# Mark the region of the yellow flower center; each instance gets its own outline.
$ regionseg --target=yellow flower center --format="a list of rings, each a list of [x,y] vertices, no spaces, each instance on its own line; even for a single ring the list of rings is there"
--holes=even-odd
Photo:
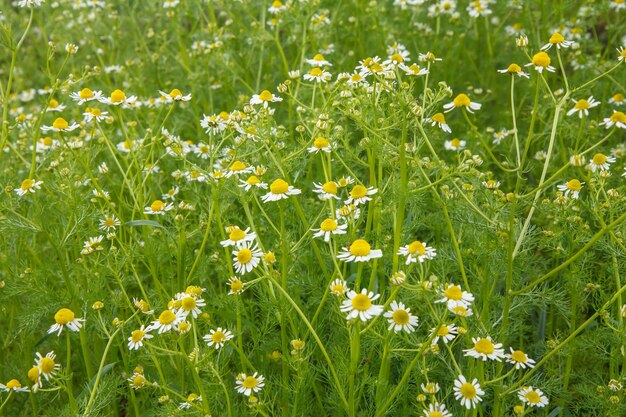
[[[313,60],[318,61],[323,61],[325,60],[323,56],[324,55],[317,53],[319,54],[316,54],[313,58]]]
[[[272,252],[267,252],[269,253],[265,254],[264,259],[265,263],[270,264],[274,263],[276,260],[275,254]]]
[[[281,179],[276,179],[270,186],[270,191],[274,194],[285,194],[288,190],[289,184],[285,181]]]
[[[176,319],[176,315],[172,312],[169,310],[164,310],[160,315],[158,319],[159,323],[165,325],[167,325],[173,323]]]
[[[357,239],[359,240],[356,240],[351,244],[349,249],[351,254],[355,256],[365,256],[369,255],[371,251],[371,247],[369,243],[366,241],[361,239]]]
[[[195,298],[191,297],[186,297],[182,299],[181,305],[182,309],[186,311],[191,311],[195,309],[197,304]]]
[[[248,389],[252,389],[256,387],[258,385],[258,381],[255,377],[251,376],[247,376],[242,383],[243,386]]]
[[[320,229],[325,232],[329,232],[333,231],[337,229],[337,225],[336,221],[330,218],[326,218],[322,223],[321,222]]]
[[[346,288],[341,284],[334,284],[332,288],[332,292],[335,294],[342,294],[344,293]]]
[[[477,352],[483,354],[490,354],[494,352],[495,348],[494,344],[488,339],[484,338],[481,338],[476,342],[474,347]]]
[[[616,111],[618,112],[614,112],[610,118],[611,121],[615,123],[619,122],[624,123],[626,123],[626,114],[620,111]]]
[[[48,107],[51,108],[57,108],[59,104],[57,100],[53,99],[51,99],[48,104]]]
[[[56,118],[58,119],[55,119],[52,126],[53,126],[53,128],[60,130],[65,130],[69,125],[67,121],[65,119],[61,118]]]
[[[323,75],[323,71],[319,68],[314,68],[310,70],[309,74],[314,77],[320,77]]]
[[[10,389],[21,388],[22,385],[21,384],[17,379],[11,379],[6,385],[7,388]]]
[[[454,100],[453,102],[455,107],[469,107],[471,102],[469,98],[466,94],[460,93],[462,94],[457,95]]]
[[[450,145],[455,148],[456,148],[460,147],[461,143],[459,139],[456,138],[451,140]]]
[[[270,91],[266,90],[263,90],[259,95],[259,99],[263,101],[267,102],[273,99],[274,96],[273,95]]]
[[[542,51],[536,54],[532,57],[532,64],[539,67],[547,67],[551,64],[551,60],[548,54]]]
[[[140,341],[144,338],[145,334],[145,332],[141,330],[137,329],[138,330],[134,330],[131,334],[131,338],[132,342],[136,343]]]
[[[211,335],[211,337],[212,341],[216,344],[220,344],[226,341],[226,337],[224,333],[221,331],[217,331]]]
[[[443,113],[436,113],[436,114],[432,116],[432,121],[442,124],[446,124],[446,122],[445,117]]]
[[[369,309],[372,303],[368,295],[359,293],[361,294],[358,294],[353,298],[351,302],[352,306],[355,310],[361,311],[365,311]]]
[[[550,43],[553,44],[559,44],[565,41],[564,37],[559,33],[557,32],[553,34],[552,34],[549,40]]]
[[[47,374],[52,373],[50,372],[54,371],[55,365],[55,361],[51,358],[47,356],[42,358],[39,365],[42,372],[42,373]]]
[[[231,281],[231,291],[236,293],[241,291],[243,288],[243,283],[242,281],[238,279],[235,279]]]
[[[313,146],[318,149],[322,149],[323,148],[328,147],[329,143],[327,138],[321,137],[319,137],[314,140]]]
[[[539,404],[541,401],[541,399],[539,395],[536,391],[532,390],[525,395],[525,398],[529,403],[534,404]]]
[[[442,325],[437,332],[437,336],[441,337],[445,336],[449,334],[449,328],[446,326]]]
[[[245,232],[239,228],[233,228],[230,233],[229,235],[229,239],[233,241],[238,241],[244,238],[245,236]]]
[[[351,81],[356,83],[362,81],[363,77],[360,74],[356,73],[358,74],[353,74],[350,79]]]
[[[356,199],[364,197],[367,195],[367,188],[362,185],[358,184],[351,190],[350,194],[353,199]]]
[[[97,117],[101,116],[102,113],[100,109],[96,108],[93,108],[89,109],[89,114],[90,112],[93,116]]]
[[[566,185],[569,190],[574,191],[579,191],[582,189],[582,185],[580,181],[576,179],[571,179],[573,180],[568,181]]]
[[[454,307],[453,312],[455,314],[462,317],[467,317],[465,316],[469,313],[468,312],[467,308],[462,305],[457,305],[459,306]]]
[[[153,212],[159,212],[164,210],[165,208],[165,203],[160,200],[155,200],[151,205],[150,207]]]
[[[28,371],[27,375],[29,379],[33,382],[36,382],[39,378],[39,368],[38,366],[34,366]]]
[[[626,58],[626,48],[624,49],[620,52],[620,56],[624,58]]]
[[[116,103],[120,103],[124,101],[125,101],[126,97],[124,92],[118,89],[115,89],[111,94],[110,98],[111,102]]]
[[[394,53],[390,58],[390,60],[396,63],[400,63],[404,62],[404,59],[401,54],[397,53]]]
[[[49,146],[52,145],[53,141],[54,140],[50,137],[48,136],[44,138],[43,139],[43,143],[45,146]]]
[[[507,71],[508,72],[512,74],[517,74],[521,72],[522,70],[522,68],[518,65],[514,63],[513,63],[508,66]]]
[[[83,88],[79,93],[79,97],[82,99],[87,99],[95,97],[93,91],[88,88]]]
[[[625,98],[623,94],[621,93],[617,93],[612,97],[613,101],[619,103],[623,101],[624,101]]]
[[[75,315],[74,312],[69,309],[65,308],[62,308],[56,313],[54,317],[57,324],[64,325],[65,325],[71,322],[75,319]]]
[[[511,355],[511,359],[516,362],[521,363],[526,363],[527,359],[527,355],[523,352],[519,350],[515,350]]]
[[[597,153],[593,156],[592,160],[595,165],[602,165],[606,163],[607,161],[607,157],[603,154],[601,153]]]
[[[252,258],[252,253],[250,249],[246,248],[243,248],[238,251],[236,258],[240,264],[246,264],[250,262]]]
[[[428,413],[427,417],[443,417],[443,414],[439,411],[433,411]]]
[[[133,386],[138,387],[142,387],[145,385],[146,381],[146,380],[144,376],[140,374],[136,374],[132,379],[132,382]]]
[[[426,251],[426,249],[422,242],[418,241],[413,241],[408,247],[408,252],[413,255],[424,255]]]
[[[182,97],[182,92],[178,89],[173,89],[169,94],[169,95],[172,99],[176,99],[177,98]]]
[[[36,182],[32,179],[24,179],[20,187],[22,190],[26,191],[31,189],[35,183]]]
[[[393,312],[392,317],[393,320],[396,324],[401,325],[405,325],[409,323],[410,317],[408,313],[404,310],[400,309]]]
[[[445,297],[451,300],[453,300],[457,301],[462,299],[462,291],[459,285],[452,285],[445,289],[444,294]]]
[[[233,171],[240,171],[246,169],[246,165],[242,162],[240,161],[236,161],[231,165],[230,170]]]
[[[589,109],[590,107],[590,103],[585,99],[581,99],[577,101],[574,107],[578,110],[582,110]]]
[[[324,183],[322,187],[323,191],[329,194],[333,194],[334,195],[336,194],[338,189],[336,183],[332,181],[330,181],[325,183]]]
[[[476,390],[472,383],[467,382],[463,384],[462,384],[460,388],[460,392],[463,397],[469,399],[473,399],[476,395]]]
[[[251,185],[256,185],[260,183],[260,181],[258,177],[253,175],[251,175],[247,180],[246,182]]]

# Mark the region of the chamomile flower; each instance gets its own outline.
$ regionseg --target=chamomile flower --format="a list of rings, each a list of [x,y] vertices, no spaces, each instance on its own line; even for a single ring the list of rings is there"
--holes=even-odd
[[[465,318],[473,315],[473,311],[472,311],[471,307],[461,304],[448,303],[447,306],[448,310],[452,313],[459,317]]]
[[[611,97],[608,101],[608,103],[616,105],[621,105],[625,103],[626,103],[626,97],[621,93],[617,93]]]
[[[608,129],[615,125],[619,128],[626,129],[626,116],[623,112],[614,110],[612,115],[608,118],[604,118],[600,125],[604,125]]]
[[[471,101],[469,97],[466,94],[462,93],[456,96],[453,101],[444,105],[445,112],[449,112],[457,108],[465,108],[468,112],[472,113],[476,110],[480,110],[482,106],[481,104]]]
[[[536,70],[540,73],[542,73],[544,69],[550,72],[555,72],[556,69],[549,64],[551,64],[551,60],[548,54],[542,51],[535,54],[532,58],[530,63],[525,66],[534,66],[535,70]]]
[[[429,382],[426,384],[422,383],[421,385],[420,383],[420,387],[425,394],[434,395],[436,394],[440,391],[440,387],[438,383],[434,382]]]
[[[322,201],[325,201],[333,198],[338,200],[341,198],[337,195],[338,191],[338,186],[336,182],[332,181],[329,181],[323,184],[319,183],[313,183],[314,187],[313,192],[318,194],[318,198]]]
[[[482,401],[482,396],[486,393],[481,388],[476,377],[469,383],[463,375],[459,375],[454,384],[454,392],[455,398],[461,402],[461,405],[468,409],[475,408],[478,403]]]
[[[64,118],[60,117],[56,118],[51,126],[41,126],[41,131],[44,132],[52,131],[57,132],[69,132],[74,130],[80,127],[77,123],[73,123],[70,125]]]
[[[53,98],[54,99],[50,99],[46,108],[47,113],[48,112],[60,112],[64,110],[65,110],[66,106],[62,104],[61,105],[58,101]]]
[[[55,323],[49,328],[48,332],[49,334],[57,332],[58,337],[64,328],[74,332],[78,332],[82,326],[82,322],[86,320],[79,318],[75,318],[75,313],[71,310],[67,308],[62,308],[54,314]]]
[[[24,179],[19,187],[14,190],[20,197],[25,195],[29,193],[35,193],[35,191],[40,189],[43,181],[38,181],[34,179]]]
[[[129,382],[131,386],[134,390],[138,390],[150,384],[144,376],[143,373],[135,371],[127,381]]]
[[[91,237],[86,241],[84,243],[81,253],[83,255],[88,255],[94,252],[103,250],[102,243],[104,236],[100,235],[95,237]]]
[[[359,294],[353,290],[350,290],[347,294],[347,299],[343,301],[340,310],[348,313],[346,319],[349,320],[357,318],[364,322],[369,320],[376,316],[382,314],[384,307],[380,305],[376,305],[372,303],[380,297],[380,294],[375,294],[365,288],[363,288]]]
[[[55,353],[52,351],[43,356],[38,352],[36,352],[35,366],[37,367],[40,375],[41,375],[48,381],[53,377],[60,371],[61,365],[55,362],[56,357]]]
[[[224,247],[233,246],[241,246],[245,242],[253,242],[256,238],[256,233],[250,231],[250,227],[243,230],[237,226],[228,226],[225,231],[229,234],[229,238],[219,243]]]
[[[325,59],[323,55],[318,53],[314,57],[310,59],[306,59],[306,63],[314,67],[316,67],[333,66],[330,62]]]
[[[203,336],[203,340],[207,343],[209,347],[213,347],[217,350],[224,346],[227,341],[231,340],[234,336],[229,330],[219,327],[216,329],[211,329],[209,334]]]
[[[324,237],[325,242],[329,242],[331,235],[344,234],[346,233],[347,225],[345,224],[338,224],[337,221],[331,218],[328,218],[321,222],[319,229],[310,229],[315,232],[312,237]]]
[[[504,350],[501,343],[494,343],[489,335],[485,338],[471,338],[474,345],[471,349],[464,349],[465,356],[473,357],[485,361],[488,359],[497,361],[501,361],[505,357]]]
[[[238,393],[244,394],[246,396],[250,397],[253,392],[255,393],[260,391],[264,386],[264,377],[256,372],[253,375],[241,374],[238,377],[236,381],[237,389]]]
[[[346,262],[366,262],[372,259],[378,258],[382,258],[382,250],[371,249],[371,245],[366,241],[362,239],[357,239],[350,244],[341,251],[337,256],[337,258]]]
[[[579,199],[579,194],[582,188],[585,183],[583,181],[582,183],[577,179],[573,179],[563,184],[557,186],[558,190],[564,192],[566,197],[570,197],[574,199]]]
[[[390,304],[391,310],[384,313],[384,317],[388,318],[389,327],[388,328],[389,331],[393,329],[395,333],[402,331],[409,333],[413,333],[418,324],[418,317],[410,314],[410,308],[406,308],[402,302],[396,302],[395,300]]]
[[[130,152],[139,148],[141,144],[141,141],[139,140],[126,139],[127,140],[117,143],[116,147],[120,152],[125,153],[130,153]]]
[[[449,284],[442,290],[442,298],[436,302],[442,303],[445,302],[449,306],[454,306],[462,305],[466,307],[470,306],[474,300],[474,296],[470,293],[462,290],[460,286],[455,284]]]
[[[520,350],[515,350],[510,346],[510,353],[505,354],[506,360],[509,363],[514,365],[516,369],[526,369],[526,367],[530,368],[534,368],[535,361],[527,356],[527,354]]]
[[[459,151],[464,149],[466,145],[466,141],[462,140],[457,139],[459,138],[455,138],[451,140],[446,140],[444,143],[444,147],[446,150],[455,151]]]
[[[424,410],[424,415],[427,417],[452,417],[452,415],[448,410],[447,412],[446,407],[444,404],[434,403],[430,403],[428,409]]]
[[[177,195],[179,191],[179,187],[177,186],[175,186],[171,188],[165,193],[160,197],[164,200],[170,200],[175,201]]]
[[[420,263],[434,258],[436,255],[436,249],[427,246],[426,242],[421,242],[416,240],[409,244],[399,248],[398,255],[402,255],[407,257],[406,261],[406,265],[419,261]]]
[[[270,102],[279,102],[283,100],[283,99],[273,94],[268,90],[264,90],[259,94],[254,94],[250,100],[250,105],[262,104],[264,108],[268,107]]]
[[[294,187],[290,185],[282,179],[276,179],[269,187],[269,192],[261,197],[262,201],[266,203],[283,199],[287,199],[289,196],[301,194],[301,190]]]
[[[349,198],[345,202],[345,204],[353,204],[356,206],[360,205],[372,200],[370,196],[374,195],[378,192],[377,188],[370,187],[366,188],[364,185],[356,184],[352,189],[349,194]]]
[[[533,389],[532,386],[522,387],[518,392],[518,398],[524,403],[532,407],[542,408],[548,405],[549,401],[542,391],[536,388]]]
[[[431,117],[431,126],[435,126],[436,125],[445,132],[449,133],[453,132],[449,126],[446,122],[445,117],[443,113],[440,112],[435,114]]]
[[[516,75],[520,77],[522,77],[529,78],[529,74],[523,71],[521,67],[518,64],[512,63],[505,69],[498,70],[498,72],[503,73],[507,73],[512,75]]]
[[[174,207],[172,203],[167,203],[167,204],[160,200],[154,200],[150,206],[145,208],[144,210],[144,214],[153,214],[162,215],[166,212],[171,210],[175,208]]]
[[[130,337],[128,337],[128,346],[129,350],[137,350],[144,345],[143,344],[144,339],[149,339],[153,338],[153,335],[149,334],[149,328],[147,330],[143,324],[139,329],[133,330]]]
[[[399,67],[400,69],[410,76],[419,76],[428,74],[430,72],[425,68],[423,68],[418,65],[414,63],[409,66],[405,64],[400,64]]]
[[[41,5],[46,1],[44,0],[21,0],[17,3],[19,7],[24,8],[37,7]]]
[[[229,290],[228,294],[231,295],[237,295],[241,294],[244,290],[244,282],[239,278],[234,276],[229,278],[228,282],[230,290]]]
[[[338,297],[343,297],[348,291],[349,290],[347,282],[344,280],[337,278],[331,283],[329,287],[332,294]]]
[[[149,315],[153,314],[154,310],[149,308],[149,304],[145,301],[146,300],[133,298],[133,305],[140,311],[144,314]]]
[[[313,144],[308,150],[309,153],[317,153],[321,151],[328,153],[330,153],[332,149],[332,147],[328,139],[329,138],[321,137],[317,137],[313,142]]]
[[[175,328],[180,322],[184,320],[184,317],[168,309],[161,312],[157,320],[154,320],[150,326],[149,325],[145,332],[149,332],[153,330],[157,330],[159,335],[160,334],[167,332]]]
[[[267,183],[263,182],[255,175],[251,175],[245,180],[239,180],[239,184],[238,186],[242,188],[246,191],[250,191],[251,187],[255,187],[263,189],[267,189],[268,187]]]
[[[618,54],[619,52],[618,61],[621,62],[626,62],[626,47],[622,46],[622,47],[617,48]]]
[[[616,157],[608,156],[602,153],[596,153],[592,158],[589,164],[589,168],[590,168],[592,172],[601,171],[608,171],[610,167],[610,164],[616,162]]]
[[[102,96],[102,91],[93,91],[88,88],[84,88],[78,92],[74,92],[70,94],[70,98],[75,101],[76,101],[78,105],[84,104],[86,102],[95,100],[99,101]]]
[[[191,94],[183,95],[181,91],[178,89],[173,89],[168,93],[164,92],[160,90],[159,91],[160,94],[162,99],[169,103],[175,101],[181,101],[186,102],[191,100]]]
[[[100,226],[99,229],[106,231],[114,230],[121,224],[119,219],[114,215],[108,215],[99,221]]]
[[[571,100],[575,103],[574,107],[567,112],[568,116],[578,113],[580,119],[584,116],[589,116],[589,109],[597,106],[601,104],[600,102],[594,100],[592,95],[587,99],[581,99],[577,100],[573,99]]]
[[[436,334],[431,344],[437,344],[440,339],[446,344],[454,340],[458,333],[456,326],[453,324],[442,324],[438,329],[436,328],[431,329],[431,334],[436,331]]]
[[[557,47],[557,49],[564,48],[568,48],[574,43],[571,41],[567,41],[561,33],[556,32],[551,35],[548,43],[544,45],[541,49],[542,51],[550,49],[553,45]]]
[[[268,12],[272,14],[278,14],[283,11],[286,10],[286,5],[282,3],[282,2],[278,0],[274,0],[268,9]]]
[[[251,244],[249,241],[240,246],[236,251],[232,251],[235,271],[239,274],[244,274],[249,272],[256,268],[260,262],[260,259],[263,255],[262,251],[258,248],[256,244]]]
[[[110,105],[115,105],[132,104],[136,102],[137,98],[136,96],[132,96],[128,97],[126,95],[122,90],[116,89],[111,93],[110,97],[100,97],[99,100],[102,103]]]
[[[191,314],[193,318],[197,318],[202,312],[199,307],[205,307],[206,303],[203,299],[198,296],[192,294],[184,293],[178,293],[176,299],[180,302],[180,306],[177,310],[176,313],[184,318]]]
[[[332,77],[331,73],[330,73],[324,69],[318,67],[314,67],[316,68],[311,69],[308,73],[303,76],[303,79],[307,81],[311,81],[319,83],[325,83],[329,81]]]
[[[22,386],[19,380],[15,379],[13,379],[4,384],[0,384],[0,390],[7,392],[13,391],[14,392],[27,392],[31,391],[27,388]]]
[[[86,122],[90,122],[94,120],[98,122],[105,120],[108,118],[108,112],[104,112],[99,109],[95,107],[91,108],[92,107],[87,107],[86,109],[85,107],[85,112],[83,113],[84,121]]]

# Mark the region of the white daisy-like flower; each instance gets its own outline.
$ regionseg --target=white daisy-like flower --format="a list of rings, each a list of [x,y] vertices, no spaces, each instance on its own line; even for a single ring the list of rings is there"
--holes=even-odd
[[[125,105],[123,104],[133,105],[137,101],[137,97],[133,96],[127,97],[125,93],[121,90],[117,89],[111,93],[110,97],[100,97],[98,100],[102,103],[110,105]]]
[[[160,334],[167,332],[175,328],[180,322],[184,320],[184,317],[168,309],[161,312],[157,320],[154,320],[150,326],[149,325],[145,332],[149,332],[153,330],[157,330],[159,335]]]
[[[272,14],[278,14],[283,11],[286,10],[286,5],[284,4],[279,0],[274,0],[268,9],[268,12]]]
[[[406,308],[402,302],[396,302],[395,300],[390,304],[391,310],[384,313],[384,317],[388,318],[389,325],[388,330],[392,330],[396,333],[403,331],[407,333],[411,333],[415,331],[415,327],[417,327],[419,321],[417,316],[410,314],[410,308]]]
[[[427,384],[422,383],[420,386],[423,392],[430,395],[434,395],[438,393],[440,391],[440,387],[438,383],[436,382],[428,382]]]
[[[57,375],[55,374],[60,371],[61,365],[55,361],[57,355],[52,351],[43,356],[38,352],[36,352],[35,366],[38,368],[40,374],[48,381],[53,377]]]
[[[60,104],[57,100],[53,99],[51,99],[48,103],[46,110],[48,112],[60,112],[64,110],[65,110],[66,106],[62,104]]]
[[[533,368],[536,362],[532,359],[527,356],[527,354],[520,350],[515,350],[510,346],[510,353],[505,354],[506,362],[514,365],[516,369],[520,369]]]
[[[217,350],[224,346],[226,342],[230,340],[234,337],[232,333],[229,330],[219,327],[216,329],[211,329],[209,334],[203,336],[203,340],[207,343],[209,347],[213,347]]]
[[[336,209],[336,217],[343,219],[347,221],[359,219],[361,211],[356,205],[352,204],[348,204],[343,206]]]
[[[153,214],[162,215],[166,212],[171,210],[175,208],[174,207],[172,203],[167,203],[167,204],[160,200],[155,200],[150,206],[145,208],[144,210],[144,214]]]
[[[447,412],[446,407],[444,404],[434,403],[430,403],[428,409],[424,410],[424,415],[427,417],[452,417],[452,415],[448,410]]]
[[[224,112],[217,115],[204,115],[200,122],[201,127],[204,128],[207,134],[215,134],[225,130],[228,125],[229,114]]]
[[[445,117],[443,113],[440,112],[435,114],[431,117],[431,126],[435,126],[436,125],[445,132],[449,133],[453,132],[449,126],[446,122]]]
[[[25,195],[29,193],[35,193],[35,191],[40,189],[41,184],[43,184],[43,181],[38,181],[34,179],[24,179],[19,187],[14,190],[20,197]]]
[[[54,333],[56,332],[59,337],[64,328],[74,332],[78,332],[82,326],[82,322],[86,320],[79,318],[75,318],[75,313],[71,310],[67,308],[62,308],[58,310],[54,317],[55,323],[49,328],[48,333]]]
[[[429,260],[433,259],[436,255],[436,249],[427,246],[426,242],[421,242],[416,240],[409,244],[399,248],[398,255],[407,256],[406,265],[419,261],[421,263],[425,260]]]
[[[318,53],[311,59],[306,59],[306,63],[314,67],[333,66],[330,62],[325,59],[323,55]]]
[[[365,240],[361,239],[357,239],[348,246],[343,248],[343,249],[337,256],[337,258],[346,262],[366,262],[372,259],[383,257],[382,250],[375,249],[371,249],[371,245]]]
[[[264,377],[256,372],[252,375],[240,374],[237,379],[236,382],[237,387],[236,388],[238,392],[247,396],[250,397],[253,392],[255,393],[260,391],[264,386]]]
[[[442,324],[438,329],[436,328],[431,329],[431,334],[437,332],[431,344],[437,344],[440,339],[446,344],[454,340],[458,333],[457,329],[455,324]]]
[[[130,337],[128,337],[128,346],[129,350],[137,350],[144,345],[143,344],[144,339],[149,339],[153,338],[153,335],[149,334],[149,328],[147,330],[143,324],[139,329],[133,330]]]
[[[542,73],[544,69],[550,72],[554,72],[557,70],[551,65],[551,60],[548,54],[542,51],[535,54],[532,58],[531,63],[525,65],[528,66],[534,66],[535,70],[536,70],[540,73]]]
[[[302,78],[307,81],[311,81],[319,83],[325,83],[331,80],[332,76],[329,72],[324,69],[318,68],[320,67],[316,67],[312,69],[307,73]]]
[[[239,295],[245,290],[244,283],[240,278],[234,276],[229,278],[228,282],[229,286],[230,289],[228,294],[231,295]]]
[[[446,140],[444,143],[444,147],[446,150],[455,151],[459,151],[464,149],[466,145],[466,141],[457,139],[458,138],[455,138],[451,140]]]
[[[18,2],[18,6],[22,8],[37,7],[45,3],[45,0],[21,0]]]
[[[121,224],[119,219],[114,215],[108,215],[99,221],[100,226],[99,229],[106,231],[114,230]]]
[[[556,187],[564,193],[566,197],[570,197],[574,199],[579,199],[579,194],[582,188],[585,183],[581,182],[577,179],[573,179],[563,184]]]
[[[338,186],[336,182],[332,181],[329,181],[323,184],[319,183],[313,183],[314,187],[313,192],[318,194],[318,198],[322,201],[328,200],[332,198],[339,200],[341,198],[337,195],[338,191]]]
[[[86,102],[95,100],[99,102],[102,97],[102,91],[93,91],[88,88],[84,88],[78,92],[74,92],[70,94],[70,98],[75,101],[76,101],[78,105],[84,104]]]
[[[521,67],[518,64],[512,63],[505,69],[498,70],[499,73],[507,73],[513,75],[517,75],[520,77],[524,77],[528,79],[529,78],[529,74],[523,71]]]
[[[227,226],[226,231],[229,235],[228,239],[221,241],[220,243],[223,247],[234,246],[241,246],[245,242],[253,242],[256,238],[256,233],[250,231],[250,227],[243,230],[237,226]]]
[[[573,99],[571,100],[575,103],[574,107],[567,112],[567,115],[570,116],[576,113],[578,113],[580,119],[584,116],[589,116],[589,109],[597,106],[601,104],[599,101],[594,100],[593,96],[591,96],[587,99],[581,99],[577,100]]]
[[[453,101],[444,105],[445,112],[449,112],[457,108],[465,108],[468,112],[472,113],[476,110],[480,110],[482,106],[480,103],[472,102],[467,94],[461,93],[456,96]]]
[[[202,312],[199,307],[205,307],[206,303],[203,299],[196,295],[192,293],[188,293],[180,293],[176,295],[176,301],[175,305],[178,306],[176,313],[184,318],[191,314],[193,318],[197,318]]]
[[[247,180],[239,180],[239,187],[244,189],[246,191],[250,191],[251,187],[255,187],[263,189],[267,189],[268,188],[268,184],[264,182],[263,182],[255,175],[250,175]]]
[[[414,63],[409,66],[405,64],[400,64],[398,67],[408,75],[413,76],[418,76],[425,75],[429,73],[429,71],[425,68],[420,67],[418,64]]]
[[[347,282],[344,280],[337,278],[331,283],[329,287],[332,294],[338,297],[343,297],[348,291],[349,290]]]
[[[618,54],[619,52],[618,61],[621,62],[626,62],[626,47],[622,46],[622,47],[617,48]]]
[[[373,199],[369,196],[375,195],[379,189],[371,187],[367,188],[363,185],[357,184],[352,189],[349,194],[349,198],[345,202],[345,204],[353,204],[357,206],[365,203]]]
[[[93,108],[87,107],[89,108],[85,108],[85,112],[83,113],[84,121],[88,123],[94,120],[98,122],[105,120],[108,118],[108,112],[104,112],[97,108]]]
[[[572,41],[568,41],[558,32],[554,32],[551,36],[548,43],[544,45],[541,49],[543,51],[550,49],[552,46],[556,46],[558,50],[559,49],[564,48],[569,48],[573,43]]]
[[[470,383],[463,375],[459,375],[455,382],[454,392],[455,398],[461,402],[461,405],[468,409],[475,408],[478,403],[482,401],[482,396],[486,393],[481,388],[476,377]]]
[[[51,126],[41,126],[41,131],[44,132],[52,131],[57,132],[69,132],[74,130],[80,127],[80,125],[76,123],[69,124],[64,118],[60,117],[56,118]]]
[[[141,145],[141,140],[135,140],[127,139],[123,141],[118,143],[117,142],[116,148],[121,152],[125,153],[129,153],[134,150],[138,149]]]
[[[464,349],[465,356],[473,357],[485,361],[488,359],[497,361],[501,361],[505,357],[504,350],[501,343],[494,343],[489,335],[485,338],[471,338],[474,345],[471,349]]]
[[[462,290],[460,286],[455,284],[449,284],[442,290],[442,299],[435,302],[444,302],[448,304],[448,306],[453,306],[462,305],[467,307],[471,305],[474,300],[474,296],[470,293]]]
[[[608,171],[610,167],[610,164],[616,162],[616,157],[608,156],[602,153],[596,153],[592,158],[589,164],[589,168],[590,168],[592,172],[601,171]]]
[[[269,187],[269,192],[261,197],[262,201],[266,203],[283,199],[287,199],[289,196],[301,194],[301,190],[294,187],[290,185],[282,179],[276,179]]]
[[[104,236],[100,235],[95,237],[91,237],[86,241],[84,243],[81,253],[83,255],[88,255],[94,252],[103,250],[102,243]]]
[[[375,294],[365,288],[363,288],[359,294],[353,290],[350,290],[347,294],[348,299],[344,300],[340,309],[343,312],[347,312],[348,314],[346,318],[348,320],[358,318],[362,321],[365,322],[383,313],[384,306],[371,303],[380,297],[380,294]]]
[[[521,388],[518,392],[518,398],[524,403],[532,407],[543,408],[549,404],[549,400],[540,389],[534,388],[531,386]]]
[[[263,252],[258,247],[256,243],[247,242],[239,246],[237,250],[232,251],[235,271],[239,274],[244,274],[249,272],[256,268],[260,262],[260,258],[263,257]]]
[[[626,114],[620,111],[616,111],[614,110],[612,115],[608,118],[604,118],[600,125],[604,125],[607,129],[613,127],[614,125],[619,128],[626,129]]]
[[[459,317],[463,317],[463,318],[472,316],[473,314],[472,308],[463,304],[449,303],[447,305],[448,310],[452,313]]]
[[[164,200],[170,200],[175,201],[177,195],[179,191],[179,187],[177,186],[175,186],[171,188],[165,193],[160,197]]]
[[[254,94],[250,100],[250,105],[262,104],[264,108],[268,107],[270,102],[279,102],[283,100],[283,99],[273,94],[268,90],[264,90],[259,94]]]
[[[169,103],[175,101],[181,101],[186,102],[191,100],[191,94],[183,95],[181,91],[178,89],[174,89],[169,93],[164,92],[160,90],[159,91],[162,99]]]
[[[313,142],[313,144],[308,150],[309,153],[317,153],[321,151],[323,152],[330,153],[332,149],[332,147],[327,137],[317,137]]]
[[[13,391],[14,392],[29,392],[30,390],[26,387],[22,387],[21,383],[16,379],[12,379],[6,383],[6,385],[0,383],[0,390],[7,392]]]
[[[331,218],[328,218],[321,222],[319,229],[310,229],[314,232],[313,237],[324,237],[325,242],[329,242],[330,238],[332,234],[346,234],[347,224],[338,224],[337,221]]]

